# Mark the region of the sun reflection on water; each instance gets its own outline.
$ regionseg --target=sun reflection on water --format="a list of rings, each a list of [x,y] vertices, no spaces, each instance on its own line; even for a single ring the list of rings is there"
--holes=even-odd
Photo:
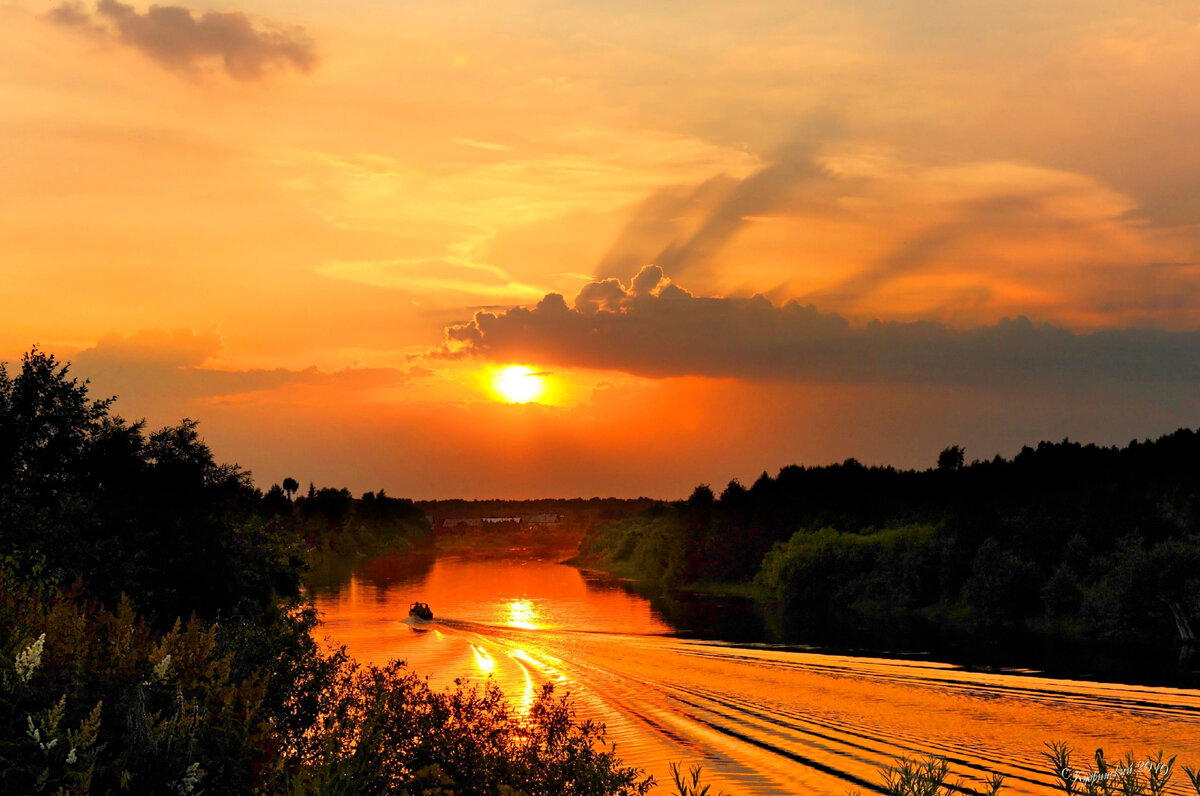
[[[477,664],[481,671],[491,673],[495,667],[495,661],[487,651],[476,645],[471,645],[475,655]]]
[[[524,650],[516,649],[509,653],[518,663],[524,676],[524,687],[520,697],[517,701],[516,708],[519,714],[523,716],[528,716],[535,701],[535,688],[528,664],[535,664],[534,660]]]
[[[539,617],[532,602],[525,600],[512,600],[506,607],[507,614],[503,621],[507,626],[523,629],[536,629],[540,627]]]

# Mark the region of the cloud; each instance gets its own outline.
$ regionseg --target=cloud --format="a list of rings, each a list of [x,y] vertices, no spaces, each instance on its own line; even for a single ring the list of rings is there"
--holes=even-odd
[[[506,272],[498,267],[461,260],[456,261],[444,258],[402,258],[385,260],[351,261],[329,260],[314,266],[315,272],[331,279],[355,282],[412,293],[425,292],[457,293],[491,302],[528,300],[541,295],[541,290],[516,281]]]
[[[801,210],[828,213],[831,201],[844,193],[855,182],[831,171],[823,162],[822,150],[845,134],[843,122],[827,111],[811,111],[782,145],[767,149],[758,167],[739,179],[720,172],[692,189],[670,186],[659,189],[638,205],[627,225],[595,270],[600,277],[620,276],[647,262],[654,262],[676,276],[703,274],[712,268],[714,259],[748,223],[777,214],[794,214]]]
[[[514,308],[502,313],[478,312],[470,322],[449,327],[439,354],[614,370],[655,378],[689,375],[817,382],[949,384],[988,386],[1069,386],[1081,383],[1131,384],[1200,382],[1200,333],[1131,328],[1082,334],[1048,324],[1036,325],[1023,316],[963,330],[933,322],[873,322],[857,326],[842,316],[793,301],[779,306],[759,294],[749,299],[697,297],[668,280],[658,266],[646,266],[627,289],[615,279],[592,282],[583,287],[570,307],[561,294],[549,293],[533,309]]]
[[[242,12],[205,12],[197,16],[185,7],[151,5],[145,13],[140,13],[131,6],[112,0],[99,0],[94,15],[78,4],[64,3],[49,11],[48,18],[58,24],[83,30],[98,37],[135,48],[169,70],[190,74],[203,62],[210,59],[219,59],[225,72],[234,79],[245,81],[260,80],[269,70],[290,67],[306,74],[316,66],[317,58],[313,42],[302,28],[270,29],[258,27]]]
[[[782,212],[794,213],[801,207],[828,209],[828,201],[813,202],[819,193],[826,200],[847,187],[819,161],[820,144],[840,135],[840,123],[821,114],[813,114],[802,133],[770,154],[766,163],[740,180],[720,173],[689,190],[669,186],[656,191],[639,204],[628,223],[595,270],[600,277],[620,276],[648,261],[656,263],[676,276],[702,274],[712,267],[714,258],[730,244],[736,234],[754,219]],[[685,223],[691,218],[699,223]]]
[[[400,384],[412,377],[428,375],[424,369],[369,368],[357,367],[334,371],[324,371],[311,367],[297,370],[284,368],[220,369],[212,367],[212,361],[224,347],[216,328],[197,333],[187,330],[144,330],[127,337],[109,333],[93,347],[82,350],[70,357],[74,371],[92,381],[94,394],[128,396],[144,407],[147,402],[157,404],[164,402],[183,403],[203,399],[260,392],[301,385],[350,390],[363,390]]]
[[[134,364],[167,368],[197,366],[216,356],[222,348],[222,340],[214,327],[198,334],[188,329],[169,331],[158,329],[141,331],[128,337],[112,334],[106,335],[95,346],[80,353],[83,361]]]

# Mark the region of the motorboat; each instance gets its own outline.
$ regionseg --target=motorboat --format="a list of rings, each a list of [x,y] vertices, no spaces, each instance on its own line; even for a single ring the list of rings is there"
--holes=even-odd
[[[418,621],[428,622],[433,620],[433,613],[428,604],[421,602],[415,602],[410,606],[409,613],[409,617]]]

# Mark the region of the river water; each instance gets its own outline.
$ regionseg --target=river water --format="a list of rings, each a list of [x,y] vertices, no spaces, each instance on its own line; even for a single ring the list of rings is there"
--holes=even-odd
[[[734,794],[845,794],[852,789],[877,790],[877,769],[899,756],[932,753],[945,757],[968,785],[994,771],[1006,775],[1008,793],[1051,793],[1051,776],[1041,755],[1043,742],[1062,739],[1076,749],[1080,765],[1100,746],[1112,757],[1133,749],[1141,759],[1161,748],[1184,764],[1200,766],[1200,690],[1055,679],[1020,673],[969,671],[946,663],[866,657],[680,637],[650,603],[610,578],[557,563],[553,554],[516,553],[373,560],[360,563],[349,578],[313,588],[316,605],[324,615],[323,633],[361,661],[380,663],[398,657],[436,684],[450,685],[455,678],[493,678],[518,709],[526,708],[546,681],[574,695],[581,716],[603,720],[623,759],[667,781],[669,762],[703,763],[707,781]],[[418,628],[407,620],[408,605],[416,599],[430,603],[435,622]],[[1182,794],[1185,776],[1178,770],[1171,791]]]

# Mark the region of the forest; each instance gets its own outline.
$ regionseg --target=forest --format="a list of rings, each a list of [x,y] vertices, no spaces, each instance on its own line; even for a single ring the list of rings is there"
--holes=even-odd
[[[1190,645],[1200,605],[1200,434],[1185,428],[1160,438],[1112,448],[1063,440],[1023,448],[1015,457],[967,462],[960,446],[947,447],[929,470],[909,470],[863,465],[852,459],[827,467],[786,466],[774,477],[764,472],[749,488],[734,480],[718,495],[704,484],[686,500],[656,505],[635,516],[597,528],[581,543],[581,560],[625,574],[653,587],[736,588],[784,611],[842,611],[879,618],[917,616],[940,627],[995,636],[1004,632],[1139,643],[1157,647]]]

